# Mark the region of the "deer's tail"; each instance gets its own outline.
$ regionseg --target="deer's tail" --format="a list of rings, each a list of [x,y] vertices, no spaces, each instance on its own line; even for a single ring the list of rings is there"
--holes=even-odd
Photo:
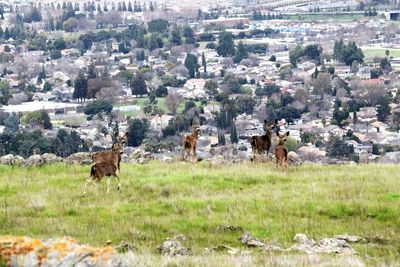
[[[90,176],[93,177],[95,176],[96,168],[96,167],[94,164],[91,168]]]

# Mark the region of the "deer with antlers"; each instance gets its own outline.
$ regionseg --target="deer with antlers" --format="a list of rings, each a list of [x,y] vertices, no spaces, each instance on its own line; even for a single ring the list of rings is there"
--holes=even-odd
[[[287,136],[289,136],[289,132],[284,133],[286,134],[281,135],[277,133],[278,143],[276,147],[275,148],[275,154],[276,164],[277,168],[281,167],[284,171],[287,171],[288,169],[288,149],[285,145],[286,139],[287,141]]]
[[[272,143],[271,139],[272,135],[272,132],[275,127],[276,123],[277,125],[277,120],[271,123],[268,123],[267,120],[264,120],[264,126],[265,134],[260,136],[252,136],[251,139],[251,144],[253,155],[253,161],[257,160],[256,159],[256,155],[258,154],[262,154],[265,150],[268,158],[270,148]]]
[[[193,130],[192,134],[184,136],[183,141],[183,148],[184,152],[183,159],[185,162],[187,158],[187,150],[189,150],[189,151],[191,162],[194,162],[194,158],[196,151],[197,141],[199,136],[200,130],[200,126],[198,125],[192,125],[192,122],[191,125]]]

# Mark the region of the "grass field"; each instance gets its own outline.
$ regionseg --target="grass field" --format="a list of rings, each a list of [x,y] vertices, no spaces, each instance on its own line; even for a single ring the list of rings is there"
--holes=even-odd
[[[258,238],[277,242],[286,247],[292,246],[295,233],[305,233],[316,240],[344,233],[363,236],[380,236],[389,241],[384,244],[355,244],[354,247],[362,260],[371,263],[396,260],[400,252],[400,166],[390,165],[328,166],[303,166],[291,169],[287,175],[275,170],[272,165],[246,163],[239,165],[214,166],[205,162],[194,165],[182,162],[170,163],[152,163],[145,165],[122,164],[121,170],[122,192],[116,192],[116,182],[112,181],[111,194],[105,195],[106,181],[102,182],[97,188],[90,187],[86,198],[80,198],[84,182],[89,172],[89,166],[69,166],[62,164],[31,168],[0,166],[0,234],[24,235],[43,238],[68,235],[88,244],[101,246],[109,239],[118,244],[122,239],[135,245],[140,255],[154,255],[156,246],[166,238],[182,233],[189,239],[182,244],[189,247],[197,257],[203,255],[204,248],[222,245],[242,248],[238,239],[241,233],[219,231],[218,226],[222,224],[240,226]]]
[[[386,57],[385,51],[387,50],[391,51],[390,52],[389,56],[395,58],[400,57],[400,49],[392,48],[380,48],[370,47],[366,48],[362,48],[365,58],[371,60],[375,57]]]
[[[341,21],[349,21],[358,20],[364,18],[363,14],[314,14],[310,13],[312,14],[302,15],[284,15],[284,19],[291,20],[315,21],[336,21],[334,22]]]

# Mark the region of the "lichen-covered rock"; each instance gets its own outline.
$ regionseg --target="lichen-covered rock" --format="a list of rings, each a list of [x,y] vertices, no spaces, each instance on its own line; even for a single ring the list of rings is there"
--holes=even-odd
[[[353,248],[347,243],[345,239],[337,238],[325,238],[321,239],[318,243],[313,240],[308,238],[306,234],[296,234],[294,239],[297,243],[291,249],[300,251],[304,252],[308,254],[321,253],[325,253],[332,254],[330,253],[339,254],[356,254]]]
[[[167,238],[167,240],[162,244],[157,247],[157,249],[162,255],[177,256],[185,256],[190,255],[190,253],[189,249],[182,246],[180,242],[186,240],[186,237],[183,235],[178,235],[171,239]]]
[[[113,247],[109,246],[99,248],[95,248],[88,246],[79,244],[76,240],[67,237],[50,239],[46,240],[33,239],[26,237],[2,236],[0,239],[0,257],[6,266],[28,266],[32,267],[39,266],[47,267],[54,266],[126,266],[122,256]]]
[[[13,165],[14,163],[14,156],[11,154],[10,154],[0,157],[0,164],[7,165]]]
[[[18,155],[14,156],[13,164],[16,165],[21,165],[25,163],[25,159],[21,156]]]
[[[80,164],[78,165],[90,164],[93,162],[91,153],[87,152],[79,152],[74,154],[73,154],[64,159],[64,162],[68,164]]]
[[[61,162],[63,159],[59,157],[54,154],[50,153],[45,153],[41,155],[42,159],[43,160],[45,164],[51,164]]]
[[[288,154],[288,163],[291,165],[298,165],[302,163],[300,162],[302,162],[300,157],[295,152],[291,151]]]
[[[45,163],[40,155],[33,155],[31,156],[25,160],[24,164],[27,166],[41,166]]]

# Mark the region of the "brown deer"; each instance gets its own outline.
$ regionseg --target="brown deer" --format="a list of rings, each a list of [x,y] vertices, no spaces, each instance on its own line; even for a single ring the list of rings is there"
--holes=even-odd
[[[110,176],[112,176],[116,177],[118,182],[118,186],[117,188],[119,191],[121,186],[120,181],[118,176],[116,173],[117,169],[117,165],[112,161],[103,161],[105,162],[101,162],[94,164],[91,168],[90,176],[86,181],[86,182],[84,186],[84,190],[82,194],[82,198],[86,195],[87,189],[88,184],[94,182],[95,186],[97,184],[96,183],[101,181],[103,177],[107,176],[107,193],[109,193],[110,183]]]
[[[123,146],[125,143],[128,137],[128,133],[127,132],[122,136],[116,136],[116,141],[112,146],[111,150],[100,151],[93,153],[92,158],[94,164],[103,162],[108,161],[114,161],[117,166],[117,170],[120,171],[120,164],[122,156],[121,155],[123,152]],[[112,151],[120,151],[120,153],[115,153]]]
[[[275,154],[276,164],[277,168],[281,167],[284,171],[287,171],[288,169],[288,149],[285,145],[286,139],[287,141],[286,137],[289,136],[289,132],[285,132],[287,133],[283,135],[281,135],[277,133],[278,143],[276,147],[275,148]]]
[[[272,140],[271,142],[272,132],[274,128],[277,123],[277,120],[271,123],[268,123],[267,120],[264,120],[264,126],[265,134],[260,136],[252,136],[251,139],[251,144],[253,155],[253,161],[257,160],[256,159],[256,155],[259,154],[263,153],[265,150],[267,155],[267,159],[268,159],[269,151],[271,146]]]
[[[200,126],[198,125],[193,126],[192,124],[193,132],[193,133],[189,135],[184,136],[183,141],[183,148],[184,152],[183,159],[185,162],[187,158],[187,150],[189,150],[190,156],[191,161],[194,162],[194,158],[196,151],[197,140],[198,140],[200,130]]]

